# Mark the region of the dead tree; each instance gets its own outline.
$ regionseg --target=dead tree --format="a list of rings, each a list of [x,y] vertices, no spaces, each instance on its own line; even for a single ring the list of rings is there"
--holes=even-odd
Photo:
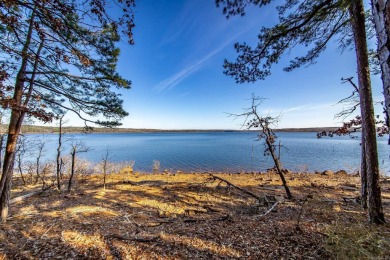
[[[251,107],[245,110],[245,112],[241,114],[229,114],[237,118],[240,117],[244,117],[244,122],[242,126],[249,130],[250,129],[258,129],[258,140],[265,140],[265,148],[264,155],[269,155],[273,158],[274,165],[279,175],[285,189],[286,194],[288,199],[291,199],[293,197],[288,186],[281,168],[280,158],[276,155],[275,142],[277,137],[273,130],[272,131],[272,126],[277,122],[277,118],[269,116],[264,117],[259,115],[257,109],[259,105],[263,102],[263,98],[256,97],[252,94],[251,103]]]
[[[72,182],[75,172],[75,166],[76,158],[76,154],[80,153],[87,152],[90,150],[90,147],[87,147],[84,142],[76,141],[71,144],[71,172],[68,184],[68,191],[71,191]]]
[[[102,156],[101,167],[102,165],[103,175],[103,188],[105,191],[106,187],[106,178],[108,170],[108,166],[110,157],[110,152],[108,147],[107,147],[105,152]]]
[[[62,143],[63,135],[65,134],[63,131],[63,123],[64,123],[63,119],[65,115],[64,113],[58,116],[59,121],[59,125],[58,144],[57,148],[56,165],[56,170],[57,188],[60,192],[61,190],[61,183],[60,181],[62,177],[62,170],[63,162],[61,156]]]
[[[41,171],[40,167],[41,163],[41,159],[45,150],[45,147],[46,143],[44,139],[43,138],[39,140],[38,140],[36,144],[37,153],[36,162],[36,178],[35,183],[37,183],[40,178],[42,181],[42,186],[43,188],[47,185],[46,184],[44,177],[40,175]]]
[[[23,161],[23,158],[27,151],[27,148],[25,136],[21,135],[20,134],[18,141],[16,151],[16,158],[17,167],[24,185],[26,185],[26,180],[23,175],[23,169],[22,165]]]

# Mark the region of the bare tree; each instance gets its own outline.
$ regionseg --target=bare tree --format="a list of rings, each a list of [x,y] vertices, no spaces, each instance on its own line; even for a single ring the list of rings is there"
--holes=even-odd
[[[18,141],[16,151],[16,159],[18,170],[19,172],[24,185],[26,185],[26,181],[23,175],[23,166],[22,168],[23,158],[26,153],[27,153],[27,149],[26,140],[24,135],[20,135]]]
[[[63,161],[61,157],[62,145],[64,132],[63,131],[63,123],[64,123],[63,119],[65,115],[65,113],[63,113],[58,116],[59,124],[58,144],[57,148],[56,165],[56,173],[57,187],[60,192],[61,190],[61,182],[60,182],[62,175],[62,171]]]
[[[35,183],[37,183],[40,178],[42,181],[42,185],[43,189],[46,185],[46,183],[44,177],[45,176],[41,176],[41,161],[43,154],[45,151],[46,142],[45,141],[43,137],[42,139],[38,140],[36,144],[37,153],[36,162],[36,178]]]
[[[34,174],[35,170],[35,163],[31,161],[28,161],[27,164],[27,172],[29,176],[30,182],[31,183],[33,183]]]
[[[75,174],[75,170],[76,154],[80,153],[87,152],[90,150],[90,147],[87,147],[84,142],[76,141],[71,144],[71,172],[68,184],[68,191],[71,191],[72,181]]]
[[[108,170],[109,165],[110,153],[109,148],[107,147],[105,152],[102,156],[101,167],[102,165],[103,175],[103,188],[105,191],[106,187],[106,178]]]
[[[272,126],[278,121],[277,118],[269,116],[264,117],[259,115],[257,109],[259,105],[263,103],[264,98],[255,97],[252,93],[251,103],[251,107],[246,109],[244,113],[240,114],[229,114],[237,118],[240,117],[244,117],[244,122],[242,126],[248,129],[259,129],[258,140],[265,140],[265,155],[271,155],[276,169],[284,186],[287,197],[289,200],[293,197],[288,186],[283,174],[280,159],[276,154],[275,144],[277,137],[272,128]]]

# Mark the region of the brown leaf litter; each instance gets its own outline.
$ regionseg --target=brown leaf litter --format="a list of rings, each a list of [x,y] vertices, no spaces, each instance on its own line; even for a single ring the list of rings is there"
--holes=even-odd
[[[287,180],[294,196],[294,200],[287,200],[277,174],[232,174],[220,173],[215,175],[258,196],[270,196],[277,200],[271,205],[260,204],[258,200],[223,182],[210,179],[210,175],[198,173],[173,175],[160,174],[110,175],[107,188],[103,190],[102,175],[80,176],[74,191],[59,193],[55,188],[12,204],[8,221],[0,226],[0,259],[275,259],[384,258],[390,256],[390,225],[386,224],[379,227],[367,225],[366,214],[356,202],[359,188],[359,178],[351,175],[287,174]],[[40,188],[40,186],[22,186],[19,179],[14,179],[14,196],[20,196]],[[388,180],[382,180],[383,201],[386,214],[390,214],[390,184]]]

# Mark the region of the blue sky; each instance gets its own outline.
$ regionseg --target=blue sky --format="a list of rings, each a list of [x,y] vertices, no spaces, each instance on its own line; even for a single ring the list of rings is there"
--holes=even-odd
[[[289,60],[300,54],[303,49],[298,49],[285,57],[272,71],[272,75],[265,80],[249,84],[236,84],[232,78],[224,75],[222,65],[224,59],[233,60],[236,56],[233,46],[234,42],[245,42],[255,44],[257,35],[261,26],[271,26],[277,21],[276,10],[271,6],[264,8],[251,8],[245,17],[234,17],[228,20],[223,15],[221,9],[216,8],[214,0],[167,0],[163,1],[141,0],[137,2],[136,12],[135,46],[129,46],[124,41],[120,44],[121,52],[118,68],[120,74],[133,81],[132,90],[121,91],[124,101],[124,107],[131,115],[123,120],[123,127],[138,128],[173,129],[239,129],[242,121],[228,117],[226,113],[239,113],[250,104],[249,99],[252,93],[267,99],[260,108],[264,114],[281,115],[278,128],[335,126],[340,125],[340,120],[334,120],[334,115],[341,110],[341,106],[336,105],[337,101],[349,95],[352,89],[348,84],[341,84],[341,77],[355,76],[356,66],[354,52],[340,52],[335,41],[331,43],[326,51],[321,56],[316,64],[287,73],[282,70]],[[374,100],[382,99],[380,77],[373,77]],[[83,125],[71,117],[69,125]]]

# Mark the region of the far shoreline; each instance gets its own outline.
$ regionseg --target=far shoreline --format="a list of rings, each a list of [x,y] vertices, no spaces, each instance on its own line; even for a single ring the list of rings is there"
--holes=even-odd
[[[229,132],[256,132],[256,130],[244,130],[222,129],[157,129],[123,128],[109,128],[93,127],[89,133],[194,133]],[[48,126],[24,125],[22,128],[22,133],[26,134],[30,134],[34,133],[39,134],[58,133],[58,127]],[[273,130],[276,132],[312,132],[333,131],[337,129],[337,127],[311,127],[307,128],[283,128]],[[70,133],[84,133],[86,132],[84,127],[63,127],[63,132]],[[0,127],[4,130],[6,129],[7,125],[1,125]]]

